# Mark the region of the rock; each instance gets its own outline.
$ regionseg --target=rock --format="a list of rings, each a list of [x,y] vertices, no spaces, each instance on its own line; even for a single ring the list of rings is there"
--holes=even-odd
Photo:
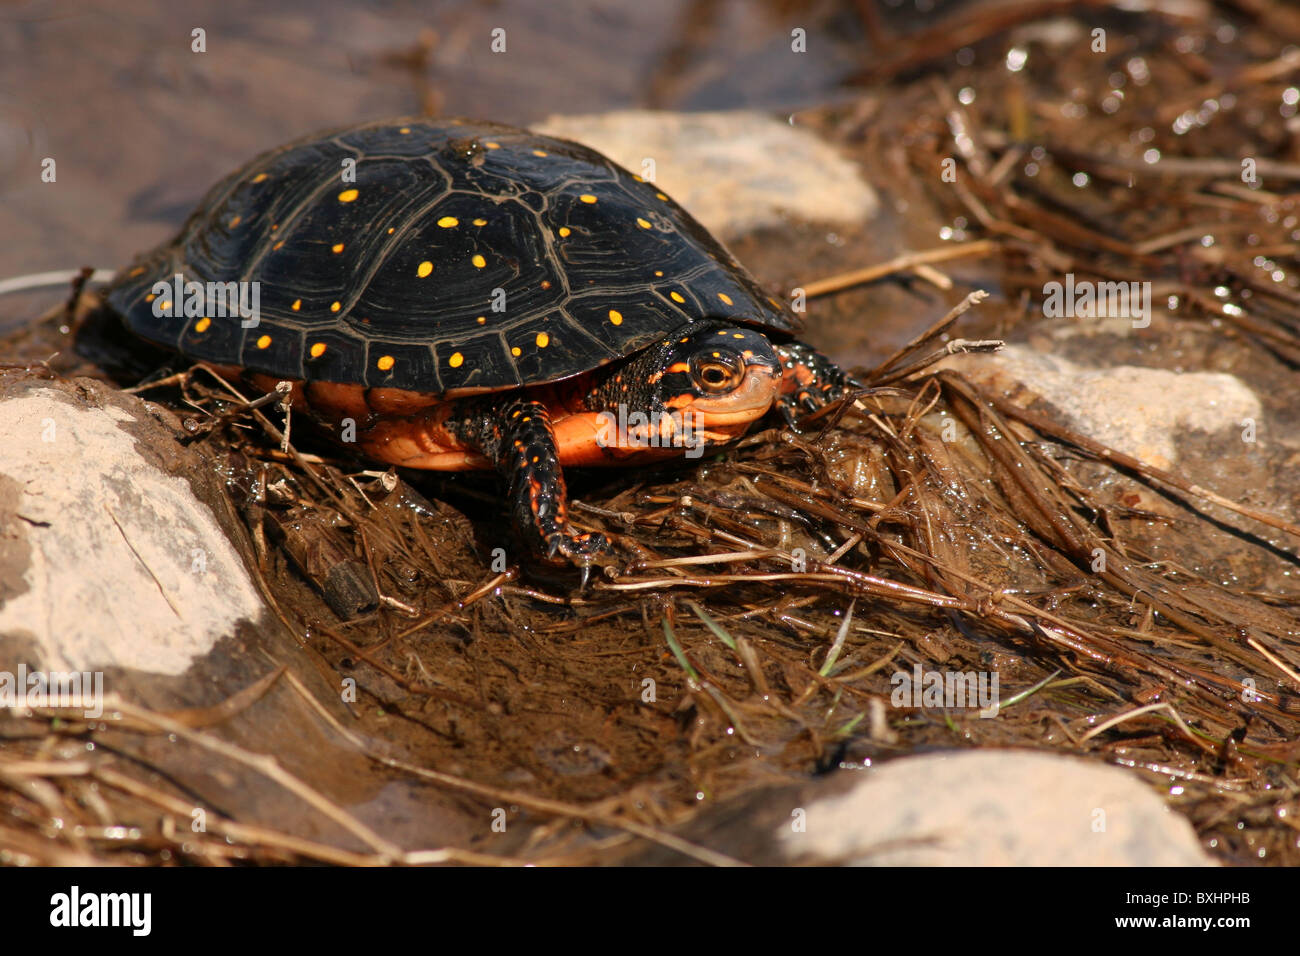
[[[183,454],[172,433],[150,415],[144,402],[87,379],[66,383],[27,378],[0,385],[0,554],[0,636],[31,646],[42,667],[53,670],[90,671],[114,667],[178,676],[244,619],[256,619],[262,612],[262,600],[241,559],[208,505],[198,498],[178,461],[168,470],[162,456]]]
[[[1256,394],[1232,374],[1208,372],[1179,372],[1135,366],[1090,367],[1019,345],[1009,345],[998,353],[955,356],[946,362],[979,383],[1009,396],[1021,406],[1028,404],[1022,393],[1027,391],[1053,405],[1069,427],[1155,467],[1167,469],[1178,460],[1176,438],[1190,430],[1213,434],[1228,429],[1241,429],[1246,419],[1258,422],[1264,410]]]
[[[895,760],[865,774],[848,792],[809,802],[806,808],[806,831],[798,832],[787,822],[777,837],[783,854],[791,859],[840,860],[859,865],[1079,866],[1212,866],[1190,825],[1129,772],[1084,760],[1028,751],[992,750],[929,755]]]
[[[0,669],[0,719],[11,739],[40,732],[4,704],[4,687],[27,694],[37,673],[52,683],[85,673],[80,717],[96,721],[117,698],[265,758],[403,848],[467,844],[482,828],[477,810],[466,809],[457,794],[439,792],[414,779],[397,779],[368,756],[356,730],[382,725],[349,699],[347,674],[333,674],[264,601],[253,579],[249,534],[225,494],[224,457],[215,460],[179,441],[186,434],[170,411],[90,379],[47,379],[18,371],[0,374]],[[93,751],[79,735],[58,739],[46,755],[114,769],[212,819],[234,820],[357,852],[375,847],[267,772],[265,763],[237,759],[180,735],[136,731],[132,724],[109,719],[91,727]],[[113,811],[154,840],[160,818],[156,805],[114,792]],[[291,576],[292,586],[278,596],[307,602],[308,613],[334,620],[307,584]],[[370,749],[415,761],[399,732],[390,740],[366,737]],[[186,858],[179,838],[171,850]]]
[[[540,133],[575,140],[596,149],[634,173],[652,177],[644,161],[653,160],[653,180],[719,238],[732,239],[762,227],[783,225],[788,217],[826,224],[855,224],[874,217],[879,203],[853,163],[812,133],[756,111],[684,113],[630,110],[586,116],[553,116],[532,128]]]
[[[758,791],[710,809],[677,832],[688,841],[736,860],[757,865],[969,866],[1212,866],[1190,824],[1131,772],[1086,759],[1025,750],[969,750],[899,758],[871,768],[841,771],[804,784]],[[630,862],[637,865],[679,865],[689,861],[678,853],[657,846],[640,852]]]

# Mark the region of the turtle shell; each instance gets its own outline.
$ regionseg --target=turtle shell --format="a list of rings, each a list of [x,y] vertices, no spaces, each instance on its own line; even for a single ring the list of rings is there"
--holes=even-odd
[[[436,393],[502,389],[559,380],[627,356],[692,323],[715,318],[788,334],[797,328],[793,315],[767,294],[710,233],[657,187],[582,145],[492,123],[410,120],[376,123],[314,136],[264,153],[213,187],[177,237],[122,271],[106,290],[106,301],[134,333],[195,359],[280,376]],[[241,294],[245,318],[235,310]]]

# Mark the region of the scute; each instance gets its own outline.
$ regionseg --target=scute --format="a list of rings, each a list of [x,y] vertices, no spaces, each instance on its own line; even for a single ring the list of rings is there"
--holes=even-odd
[[[797,325],[690,215],[657,190],[585,146],[491,123],[393,120],[314,136],[258,156],[212,189],[178,236],[119,273],[106,292],[107,302],[135,333],[190,357],[274,375],[439,393],[532,385],[573,376],[637,351],[693,322],[721,318],[788,335]],[[258,283],[259,316],[256,324],[223,314],[205,297],[198,314],[156,315],[153,286],[178,276],[196,283]]]

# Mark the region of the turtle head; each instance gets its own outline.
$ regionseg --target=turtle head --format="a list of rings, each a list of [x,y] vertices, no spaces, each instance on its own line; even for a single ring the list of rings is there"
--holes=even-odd
[[[687,424],[707,434],[709,441],[725,441],[738,436],[750,425],[765,415],[779,394],[782,371],[780,360],[768,338],[760,332],[744,327],[709,323],[677,335],[665,342],[658,358],[658,368],[650,375],[653,386],[648,405],[652,411],[680,413]]]
[[[764,334],[744,327],[711,322],[688,326],[637,355],[626,364],[613,370],[590,396],[606,418],[619,424],[617,444],[634,454],[645,451],[655,458],[685,450],[686,457],[698,457],[708,445],[734,440],[766,414],[779,395],[783,372],[777,352]]]

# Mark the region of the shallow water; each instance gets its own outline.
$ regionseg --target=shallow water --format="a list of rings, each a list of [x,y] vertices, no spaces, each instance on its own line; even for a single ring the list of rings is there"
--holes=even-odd
[[[785,14],[781,3],[704,2],[530,2],[348,5],[291,0],[262,4],[202,0],[182,5],[146,0],[126,0],[107,8],[66,0],[5,5],[0,11],[0,276],[79,267],[113,268],[172,233],[211,184],[259,151],[315,130],[387,116],[425,112],[469,116],[525,125],[555,113],[597,112],[616,108],[713,109],[751,107],[779,110],[826,101],[855,63],[855,22],[842,14]],[[788,50],[793,27],[807,29],[812,53],[797,57]],[[56,183],[41,182],[42,162],[55,160]],[[204,30],[205,53],[192,51],[196,29]],[[502,36],[506,50],[492,51]]]

